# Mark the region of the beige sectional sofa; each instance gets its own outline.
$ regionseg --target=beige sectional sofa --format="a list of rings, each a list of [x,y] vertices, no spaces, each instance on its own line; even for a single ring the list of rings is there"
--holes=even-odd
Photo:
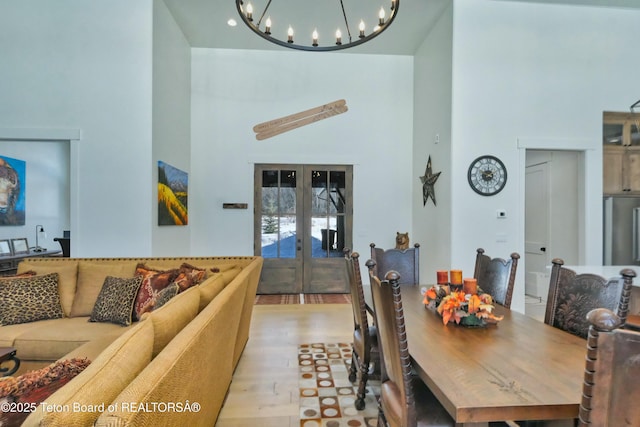
[[[19,265],[18,272],[34,271],[39,275],[58,272],[58,288],[64,317],[4,326],[0,326],[0,346],[14,346],[22,363],[19,373],[39,368],[56,361],[74,358],[87,358],[92,361],[87,368],[46,399],[46,405],[41,404],[28,416],[23,425],[60,426],[213,426],[223,403],[233,373],[248,339],[252,309],[263,261],[261,257],[191,257],[187,258],[126,258],[118,259],[96,258],[34,258],[25,260]],[[126,326],[105,322],[88,322],[89,316],[107,276],[132,277],[138,262],[159,270],[179,267],[183,263],[207,270],[207,276],[202,282],[179,293],[161,307],[142,315],[141,320]]]

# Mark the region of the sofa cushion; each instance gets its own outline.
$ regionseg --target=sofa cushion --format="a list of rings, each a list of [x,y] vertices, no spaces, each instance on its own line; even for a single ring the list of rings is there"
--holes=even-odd
[[[61,303],[65,316],[69,316],[70,314],[76,291],[77,279],[78,263],[73,261],[59,262],[47,259],[47,262],[33,262],[26,260],[19,263],[17,271],[18,274],[28,271],[34,271],[38,274],[58,273],[58,290],[60,297]]]
[[[202,311],[221,291],[226,285],[226,283],[223,276],[219,273],[214,276],[207,279],[198,286],[200,289],[200,299],[199,310]]]
[[[47,399],[47,404],[56,406],[60,411],[45,411],[41,405],[25,421],[24,426],[42,425],[47,426],[90,426],[124,388],[132,382],[136,377],[150,362],[152,353],[154,333],[152,322],[138,322],[118,338],[99,355],[85,370]],[[81,411],[74,411],[73,407],[80,407],[86,409]]]
[[[87,317],[75,317],[40,321],[26,324],[34,327],[22,329],[23,333],[16,335],[12,346],[18,349],[18,356],[24,361],[29,360],[50,362],[61,358],[85,343],[106,335],[113,336],[112,340],[134,326],[125,327],[113,323],[103,322],[89,322]],[[23,325],[0,326],[0,332],[9,329],[18,328]]]
[[[142,283],[136,296],[134,310],[134,320],[138,320],[146,312],[152,311],[157,297],[160,291],[170,285],[179,273],[179,269],[173,269],[162,271],[150,268],[141,263],[136,266],[135,274],[142,277]]]
[[[90,316],[105,279],[107,276],[120,277],[133,277],[136,263],[123,261],[117,262],[106,262],[102,263],[98,261],[94,262],[88,261],[80,261],[78,264],[77,289],[76,293],[70,313],[70,317],[86,316]]]
[[[61,318],[63,314],[58,291],[58,273],[52,273],[47,275],[18,278],[0,281],[0,325],[8,325],[31,322],[39,320]]]
[[[179,269],[179,275],[174,279],[174,283],[178,284],[181,292],[192,286],[200,283],[204,278],[206,273],[206,269],[201,269],[187,263],[183,263]]]
[[[130,278],[119,278],[107,275],[89,320],[92,322],[109,322],[125,326],[131,325],[134,303],[135,299],[142,282],[142,276],[137,276]]]
[[[3,379],[0,383],[0,401],[4,398],[7,403],[22,403],[30,406],[32,404],[38,405],[60,388],[85,369],[91,362],[87,359],[65,359],[38,370],[28,372],[18,377]],[[0,415],[0,426],[20,425],[24,419],[28,416],[30,411],[14,411],[6,412],[2,411]]]
[[[199,311],[200,291],[198,287],[193,287],[184,292],[180,293],[161,308],[149,313],[143,314],[143,319],[151,320],[154,326],[154,342],[153,357],[160,353],[165,346],[190,322],[195,318]]]

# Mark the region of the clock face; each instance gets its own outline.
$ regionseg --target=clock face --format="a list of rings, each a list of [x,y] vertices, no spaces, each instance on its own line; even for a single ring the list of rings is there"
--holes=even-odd
[[[505,186],[507,178],[507,172],[505,167],[501,160],[493,156],[486,155],[476,158],[471,164],[468,170],[468,181],[472,189],[480,195],[489,196],[499,193]]]

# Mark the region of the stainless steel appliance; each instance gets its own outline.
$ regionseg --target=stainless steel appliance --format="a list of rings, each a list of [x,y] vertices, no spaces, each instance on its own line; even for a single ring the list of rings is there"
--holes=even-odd
[[[620,196],[610,196],[604,198],[603,224],[604,238],[603,243],[604,247],[603,265],[640,265],[640,197]]]

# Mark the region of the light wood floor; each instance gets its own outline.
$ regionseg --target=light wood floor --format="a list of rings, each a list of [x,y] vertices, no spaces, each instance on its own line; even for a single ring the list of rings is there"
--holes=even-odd
[[[350,304],[294,304],[290,305],[254,305],[250,337],[234,375],[227,398],[217,421],[216,427],[299,427],[298,372],[297,350],[298,344],[318,342],[351,342],[353,321]]]

